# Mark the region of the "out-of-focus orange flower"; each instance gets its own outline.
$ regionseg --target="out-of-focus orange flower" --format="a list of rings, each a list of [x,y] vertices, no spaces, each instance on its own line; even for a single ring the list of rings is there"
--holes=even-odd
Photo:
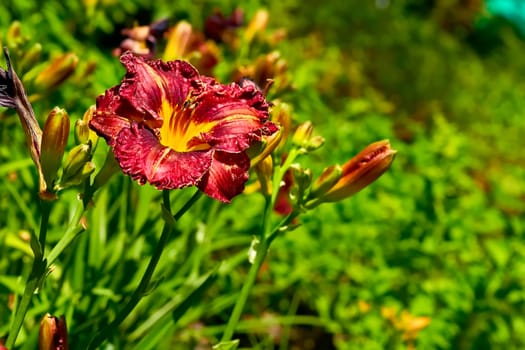
[[[119,47],[113,51],[114,56],[119,56],[127,51],[131,51],[136,54],[144,57],[151,58],[155,55],[158,41],[161,39],[168,27],[168,19],[161,19],[149,25],[140,26],[136,26],[132,28],[124,28],[121,33],[125,38],[121,43]]]

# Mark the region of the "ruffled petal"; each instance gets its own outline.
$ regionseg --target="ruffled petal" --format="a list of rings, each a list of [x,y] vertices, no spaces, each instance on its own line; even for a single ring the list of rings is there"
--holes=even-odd
[[[238,153],[247,149],[252,143],[260,140],[263,135],[269,135],[277,131],[277,127],[272,123],[268,121],[268,106],[261,92],[259,92],[253,84],[243,86],[232,84],[228,86],[218,84],[210,86],[200,95],[196,99],[196,106],[192,118],[195,123],[210,124],[209,131],[202,133],[191,140],[189,144],[204,142],[219,151]]]
[[[197,185],[199,189],[212,198],[228,203],[232,200],[232,198],[243,192],[245,183],[248,179],[248,171],[250,164],[249,157],[244,153],[239,153],[235,154],[216,151],[214,153],[212,163],[209,171],[199,184]]]
[[[145,121],[154,120],[162,121],[163,117],[163,113],[167,113],[184,103],[189,94],[194,92],[200,86],[199,75],[195,68],[185,61],[174,61],[164,62],[160,60],[146,60],[140,57],[135,56],[130,51],[121,56],[121,61],[126,68],[127,72],[125,78],[122,82],[119,89],[119,93],[122,98],[128,101],[138,112],[142,114]]]
[[[93,117],[89,123],[90,127],[100,136],[104,137],[110,146],[114,146],[116,138],[123,128],[129,128],[130,124],[130,120],[129,119],[118,114],[117,115],[114,109],[118,104],[119,97],[114,96],[114,89],[110,89],[103,95],[98,97],[96,103],[96,110]]]
[[[171,149],[161,145],[153,132],[146,128],[142,127],[137,124],[133,124],[131,128],[126,128],[121,130],[114,147],[115,157],[119,163],[123,171],[141,184],[148,182],[160,189],[176,189],[196,185],[202,178],[206,174],[212,163],[212,156],[211,152],[196,152],[180,153],[176,152]]]

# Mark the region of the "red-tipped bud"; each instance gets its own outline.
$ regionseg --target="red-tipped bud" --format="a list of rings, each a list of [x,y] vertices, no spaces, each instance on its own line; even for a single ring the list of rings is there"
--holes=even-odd
[[[342,200],[355,194],[373,182],[383,174],[390,166],[394,158],[396,151],[391,148],[388,140],[373,143],[368,146],[357,155],[343,165],[340,179],[329,189],[317,198],[310,201],[306,206],[310,208],[314,207],[323,202],[333,202]]]
[[[39,337],[39,350],[68,350],[68,345],[67,328],[64,316],[62,316],[59,318],[53,316],[47,313],[43,318],[40,324]]]

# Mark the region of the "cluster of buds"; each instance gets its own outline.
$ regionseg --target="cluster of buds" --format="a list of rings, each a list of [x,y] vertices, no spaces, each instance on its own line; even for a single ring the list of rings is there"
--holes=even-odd
[[[292,164],[288,172],[283,180],[275,210],[281,214],[288,214],[294,210],[301,211],[312,209],[323,203],[340,201],[352,196],[379,178],[390,166],[394,158],[396,151],[392,149],[388,140],[383,140],[371,144],[341,166],[336,164],[325,168],[319,177],[314,181],[311,169],[304,168],[298,164]],[[308,153],[321,147],[324,141],[322,137],[313,134],[313,126],[309,121],[298,126],[292,138],[292,142],[300,154]]]
[[[307,153],[319,149],[325,142],[324,138],[318,135],[313,135],[313,125],[309,120],[299,125],[296,130],[292,138],[292,142],[295,146],[299,147],[300,153]]]
[[[94,113],[94,108],[92,105],[84,114],[83,118],[75,122],[75,137],[77,144],[68,152],[61,177],[55,188],[57,191],[69,187],[81,184],[95,171],[95,164],[91,161],[94,149],[95,146],[98,140],[98,136],[93,131],[89,129],[88,124]]]
[[[34,101],[45,96],[58,87],[73,75],[76,71],[79,60],[76,54],[72,53],[64,53],[58,54],[47,61],[42,62],[42,53],[43,49],[41,43],[32,43],[29,38],[23,35],[20,22],[14,21],[7,30],[6,41],[7,47],[15,54],[19,72],[24,78],[25,83],[31,85],[31,90],[35,92],[30,96],[30,100]],[[83,72],[88,74],[89,72]]]
[[[122,34],[126,37],[112,53],[116,56],[121,56],[125,51],[130,51],[137,55],[149,58],[155,58],[159,53],[165,61],[180,59],[189,61],[203,74],[210,75],[213,69],[219,61],[219,50],[214,41],[207,38],[204,33],[194,30],[191,24],[186,21],[182,20],[178,22],[173,26],[169,26],[168,20],[164,19],[148,25],[132,27],[122,30]],[[160,53],[157,51],[161,39],[165,39],[164,51]]]
[[[125,38],[113,52],[117,57],[127,51],[148,58],[160,57],[165,61],[180,59],[186,60],[196,67],[201,74],[213,76],[213,70],[219,62],[221,48],[236,51],[244,50],[261,40],[265,47],[273,47],[286,36],[282,30],[270,35],[266,31],[269,19],[269,13],[265,10],[258,10],[251,20],[245,26],[244,13],[241,9],[236,9],[229,15],[224,15],[219,9],[205,19],[203,31],[196,30],[191,24],[183,19],[171,27],[166,18],[152,23],[122,30]],[[287,63],[276,50],[258,57],[255,62],[240,67],[236,66],[232,68],[231,76],[233,81],[239,82],[244,78],[250,78],[259,86],[264,87],[274,83],[277,91],[283,91],[291,86],[287,75]],[[164,39],[163,52],[157,52],[160,42]]]
[[[0,69],[0,106],[11,108],[15,109],[20,119],[26,137],[26,141],[39,175],[39,196],[45,200],[57,199],[56,192],[67,187],[78,185],[94,172],[95,167],[91,160],[93,148],[98,136],[87,127],[94,108],[89,109],[82,120],[75,125],[75,133],[80,143],[68,152],[65,163],[62,168],[62,161],[67,146],[70,128],[70,119],[68,113],[63,109],[56,107],[50,112],[45,122],[43,131],[40,127],[26,93],[23,85],[13,68],[6,48],[4,52],[7,63],[7,70]],[[63,173],[59,176],[61,166]]]

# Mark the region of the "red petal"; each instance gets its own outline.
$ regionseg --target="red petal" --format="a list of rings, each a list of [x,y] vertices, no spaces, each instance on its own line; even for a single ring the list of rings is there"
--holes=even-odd
[[[106,94],[98,97],[97,100],[97,109],[93,117],[89,123],[89,126],[99,135],[105,138],[109,146],[113,146],[118,135],[123,128],[129,128],[130,122],[127,118],[118,116],[113,110],[112,105],[115,99],[113,95],[113,89],[106,91]]]
[[[141,184],[148,182],[160,189],[173,189],[196,185],[206,173],[212,162],[211,151],[205,152],[197,152],[179,153],[161,145],[156,137],[149,129],[133,124],[131,128],[123,129],[118,136],[117,142],[114,147],[115,156],[123,171]]]
[[[248,179],[248,171],[250,163],[249,157],[244,153],[235,154],[222,152],[214,152],[213,160],[208,173],[198,185],[199,189],[209,196],[213,198],[224,202],[229,203],[233,197],[243,192],[245,183]]]
[[[198,136],[198,142],[205,142],[217,150],[238,153],[244,151],[254,142],[260,140],[262,135],[273,134],[278,128],[268,121],[268,105],[265,101],[263,95],[252,85],[242,87],[236,84],[232,84],[228,86],[216,84],[207,87],[206,91],[199,95],[196,99],[197,106],[192,116],[193,120],[197,123],[210,123],[214,124],[209,131]]]
[[[139,112],[143,114],[145,120],[162,120],[161,112],[165,103],[173,106],[182,105],[191,91],[199,86],[199,75],[195,68],[185,61],[176,61],[164,62],[160,60],[146,60],[140,57],[134,56],[130,51],[121,56],[121,61],[127,69],[127,73],[119,89],[119,94],[125,99]]]

